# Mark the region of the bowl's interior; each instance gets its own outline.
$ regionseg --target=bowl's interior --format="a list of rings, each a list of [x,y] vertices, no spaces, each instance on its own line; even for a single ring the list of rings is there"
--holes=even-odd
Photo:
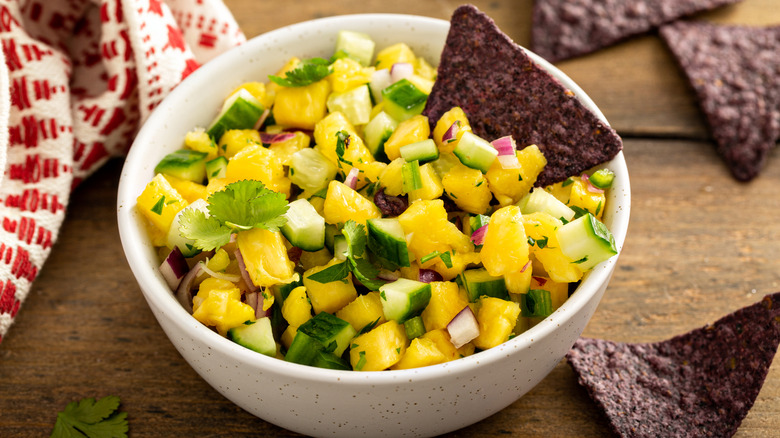
[[[256,363],[269,370],[283,374],[296,373],[300,378],[300,366],[269,358],[250,351],[223,338],[198,322],[178,304],[159,272],[157,255],[146,234],[141,217],[135,210],[136,198],[153,175],[156,163],[166,154],[182,147],[184,135],[195,126],[206,126],[213,118],[226,95],[239,84],[248,81],[264,81],[290,58],[329,57],[333,50],[336,32],[342,28],[369,33],[377,44],[377,50],[403,40],[417,53],[436,66],[449,28],[449,22],[424,17],[384,14],[369,14],[326,18],[286,27],[260,36],[204,65],[179,85],[152,114],[139,133],[131,149],[122,172],[118,195],[118,221],[123,248],[131,268],[147,300],[157,315],[207,341],[214,349],[245,363]],[[533,337],[539,338],[551,332],[569,316],[593,298],[601,285],[608,280],[616,262],[615,257],[591,271],[562,308],[527,332],[498,347],[448,363],[415,370],[415,379],[434,377],[444,369],[475,366],[508,356],[504,346],[521,351]],[[630,195],[628,175],[622,153],[606,165],[616,173],[616,182],[609,194],[609,204],[604,213],[604,221],[613,233],[618,249],[622,248],[628,224]],[[306,367],[309,378],[338,375],[341,382],[365,383],[368,379],[375,384],[395,381],[391,375],[408,372],[360,373],[319,369]],[[586,106],[604,118],[594,104],[576,84],[554,67],[532,53],[534,60],[545,68],[582,99]]]

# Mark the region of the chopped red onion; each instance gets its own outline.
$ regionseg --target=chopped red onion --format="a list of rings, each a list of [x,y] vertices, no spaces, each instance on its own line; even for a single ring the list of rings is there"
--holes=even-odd
[[[198,276],[203,272],[203,263],[199,262],[187,273],[181,281],[176,291],[176,297],[179,302],[189,313],[193,313],[192,302],[192,293],[193,285]]]
[[[597,193],[599,194],[604,193],[604,190],[596,187],[590,182],[590,179],[588,174],[583,173],[581,176],[581,180],[585,183],[588,190],[589,191],[593,193]]]
[[[522,273],[526,271],[528,267],[532,264],[530,260],[523,266],[523,268],[519,271]]]
[[[443,134],[442,139],[442,143],[450,143],[457,140],[457,134],[460,129],[460,122],[461,121],[457,120],[452,123],[445,133]]]
[[[501,167],[504,169],[517,169],[521,168],[519,161],[516,155],[498,155],[497,158]]]
[[[354,190],[356,188],[358,179],[359,169],[355,167],[353,167],[349,172],[346,177],[345,180],[345,184]]]
[[[434,270],[426,269],[420,269],[418,276],[418,281],[425,283],[430,283],[436,281],[443,281],[441,274]]]
[[[248,272],[242,255],[238,247],[234,252],[241,276],[250,292],[255,292],[260,288],[252,282],[251,277]]]
[[[448,323],[447,328],[451,339],[450,339],[455,348],[459,348],[476,338],[480,333],[479,324],[471,308],[467,305]]]
[[[253,310],[257,311],[258,305],[258,295],[260,295],[256,292],[248,292],[244,295],[245,297],[245,303],[251,307],[253,308]]]
[[[175,247],[168,255],[162,264],[159,269],[171,290],[176,290],[182,278],[186,275],[189,270],[189,267],[186,260],[178,247]]]
[[[474,231],[471,236],[471,241],[476,245],[483,245],[489,224],[486,224]]]
[[[491,142],[491,144],[498,152],[498,160],[503,169],[511,169],[520,168],[519,162],[516,156],[516,144],[512,136],[505,136]]]
[[[547,280],[546,278],[534,276],[533,279],[540,285],[538,286],[543,286],[546,284]]]
[[[257,306],[255,309],[255,317],[258,319],[263,317],[268,316],[269,312],[263,309],[264,305],[265,297],[264,292],[257,292]]]
[[[369,85],[374,100],[378,103],[382,101],[382,90],[391,85],[392,81],[389,69],[381,69],[375,71],[372,75]]]
[[[270,109],[265,109],[264,111],[253,127],[254,130],[259,130],[263,125],[265,121],[268,117],[270,114]]]
[[[260,132],[260,136],[262,144],[273,144],[283,142],[291,139],[295,137],[295,133],[291,132],[282,132],[273,134],[262,132]]]
[[[400,62],[398,63],[394,63],[390,69],[391,81],[393,83],[403,79],[407,79],[414,74],[414,66],[410,63],[406,63]]]

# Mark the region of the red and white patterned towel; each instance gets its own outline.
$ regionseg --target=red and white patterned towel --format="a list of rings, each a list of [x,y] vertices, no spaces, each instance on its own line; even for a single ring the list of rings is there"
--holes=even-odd
[[[6,171],[0,178],[0,342],[7,332],[49,253],[63,220],[71,191],[110,157],[125,154],[140,125],[167,94],[184,78],[201,64],[245,40],[234,19],[221,0],[0,0],[0,167]]]

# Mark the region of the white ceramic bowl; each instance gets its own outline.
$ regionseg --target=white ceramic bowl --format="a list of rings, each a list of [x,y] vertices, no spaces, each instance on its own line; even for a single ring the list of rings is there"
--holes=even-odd
[[[227,340],[201,324],[179,305],[157,270],[158,260],[135,209],[135,199],[152,177],[155,164],[166,154],[181,147],[184,134],[195,126],[206,126],[214,116],[225,96],[241,82],[265,79],[291,57],[329,57],[335,45],[335,33],[342,28],[370,33],[379,49],[402,40],[436,65],[450,24],[446,21],[416,16],[375,14],[333,17],[296,24],[264,34],[204,65],[175,89],[154,112],[136,137],[122,172],[118,196],[118,220],[123,249],[141,289],[162,328],[183,357],[211,386],[236,404],[260,418],[293,431],[316,436],[429,436],[455,430],[479,421],[508,406],[536,385],[556,366],[582,332],[601,299],[617,261],[617,256],[596,267],[562,307],[532,329],[497,347],[456,361],[418,369],[376,372],[355,372],[320,369],[286,362],[260,355]],[[629,179],[622,152],[607,165],[617,174],[603,219],[613,233],[618,249],[622,248],[628,225],[630,201]],[[531,53],[534,60],[553,74],[592,110],[604,117],[580,88],[553,66]]]

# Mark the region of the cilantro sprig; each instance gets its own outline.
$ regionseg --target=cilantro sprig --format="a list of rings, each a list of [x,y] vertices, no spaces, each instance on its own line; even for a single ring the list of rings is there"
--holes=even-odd
[[[346,259],[344,262],[338,263],[327,268],[308,277],[311,280],[322,283],[326,283],[336,281],[344,281],[350,272],[365,286],[372,290],[378,290],[385,282],[377,278],[379,271],[365,256],[365,252],[367,243],[367,234],[364,226],[355,222],[354,220],[348,220],[343,227],[342,232],[347,242]]]
[[[69,403],[63,411],[58,413],[56,422],[51,435],[52,438],[74,438],[78,437],[99,438],[126,438],[128,430],[127,414],[123,412],[117,412],[120,402],[119,396],[106,396],[96,401],[94,398],[86,398],[79,401]]]
[[[269,80],[279,85],[286,87],[299,87],[306,86],[321,80],[333,72],[331,65],[332,61],[321,58],[312,58],[303,61],[294,69],[285,73],[284,77],[269,75]]]
[[[180,221],[179,233],[184,237],[195,241],[194,246],[203,250],[212,250],[229,243],[231,234],[255,228],[262,228],[272,231],[276,231],[286,223],[285,214],[288,208],[288,203],[283,194],[275,192],[267,188],[262,182],[253,180],[241,180],[228,185],[221,191],[215,192],[207,198],[209,215],[197,209],[188,209],[183,212]]]

